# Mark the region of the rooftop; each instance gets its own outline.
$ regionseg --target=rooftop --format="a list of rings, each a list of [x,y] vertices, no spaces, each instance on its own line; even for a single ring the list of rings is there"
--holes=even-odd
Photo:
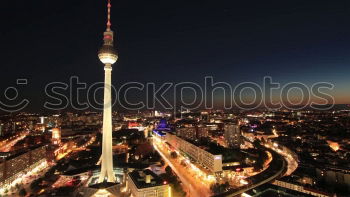
[[[164,185],[168,184],[167,183],[163,181],[163,180],[150,170],[148,169],[144,170],[135,170],[128,174],[131,179],[138,189],[146,188],[150,187],[154,187]]]
[[[257,197],[269,197],[273,196],[286,197],[303,196],[301,197],[311,197],[312,195],[307,194],[285,188],[284,188],[274,185],[267,183],[269,184],[265,184],[253,189],[246,192],[244,192],[250,195],[250,196]]]

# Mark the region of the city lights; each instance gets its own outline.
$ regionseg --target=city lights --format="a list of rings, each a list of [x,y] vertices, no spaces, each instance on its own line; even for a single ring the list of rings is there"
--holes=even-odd
[[[83,197],[267,197],[287,196],[350,197],[350,94],[349,90],[350,56],[350,4],[344,1],[282,1],[271,3],[263,1],[212,1],[208,2],[182,1],[125,1],[104,0],[100,1],[62,1],[58,3],[34,1],[3,1],[0,8],[2,16],[0,43],[2,70],[0,95],[0,197],[68,196]]]

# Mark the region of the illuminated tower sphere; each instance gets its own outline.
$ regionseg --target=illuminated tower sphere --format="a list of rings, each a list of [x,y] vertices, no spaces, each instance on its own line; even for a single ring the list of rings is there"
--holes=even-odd
[[[113,33],[110,28],[111,26],[110,17],[110,13],[111,5],[110,0],[108,0],[108,7],[107,28],[104,34],[104,43],[98,53],[99,60],[104,64],[105,75],[104,90],[104,98],[103,121],[103,126],[102,130],[103,132],[102,145],[101,166],[101,170],[99,178],[100,183],[105,181],[110,182],[116,182],[115,176],[113,170],[113,163],[112,140],[112,110],[111,87],[111,79],[112,65],[117,61],[118,57],[116,51],[113,47]]]

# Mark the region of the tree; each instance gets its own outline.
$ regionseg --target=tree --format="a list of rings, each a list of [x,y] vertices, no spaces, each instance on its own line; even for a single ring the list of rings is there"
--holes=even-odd
[[[175,182],[174,184],[171,184],[172,192],[174,195],[172,196],[186,196],[186,192],[184,191],[182,186],[181,186],[179,182]]]
[[[160,161],[161,166],[164,166],[165,164],[165,162],[162,158]]]
[[[211,185],[210,187],[211,191],[215,194],[219,194],[227,191],[230,187],[229,183],[227,182],[226,182],[223,184],[216,183]]]
[[[40,178],[35,180],[31,183],[30,187],[33,191],[37,191],[41,189],[40,185],[38,185],[42,182],[42,178]]]
[[[171,175],[173,174],[172,170],[170,166],[167,166],[165,169],[166,174]]]
[[[256,138],[253,143],[254,147],[256,148],[261,147],[261,143],[260,145],[261,141],[257,138]]]
[[[174,159],[178,158],[177,157],[177,153],[173,151],[174,152],[171,152],[170,156]]]
[[[268,155],[267,155],[266,151],[259,151],[259,155],[257,159],[256,157],[256,161],[253,166],[255,171],[259,171],[263,169],[265,163],[268,159]]]
[[[74,191],[74,187],[60,187],[59,189],[58,187],[57,193],[62,195],[65,196],[70,196],[68,195]]]
[[[19,195],[22,196],[26,196],[27,194],[26,190],[23,188],[19,191]]]

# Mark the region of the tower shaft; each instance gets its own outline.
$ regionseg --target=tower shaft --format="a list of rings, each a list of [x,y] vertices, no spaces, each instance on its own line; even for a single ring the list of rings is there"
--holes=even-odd
[[[104,182],[106,176],[108,182],[115,182],[115,176],[113,170],[113,164],[112,141],[112,100],[111,95],[112,91],[111,86],[111,79],[112,65],[110,64],[105,64],[104,70],[105,70],[104,94],[103,125],[102,151],[101,162],[101,172],[99,178],[99,183]]]

